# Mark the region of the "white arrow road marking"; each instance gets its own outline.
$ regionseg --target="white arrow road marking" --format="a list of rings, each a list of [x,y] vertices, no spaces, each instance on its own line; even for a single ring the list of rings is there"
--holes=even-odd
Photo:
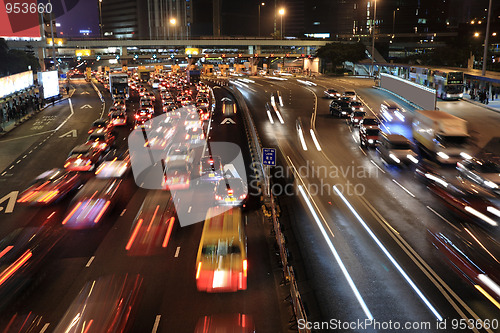
[[[82,106],[79,108],[82,109],[92,108],[92,106],[88,104],[86,104]]]
[[[59,138],[72,137],[77,137],[77,130],[75,129],[71,130],[70,131],[65,133],[60,136],[59,137]]]
[[[224,125],[229,123],[232,124],[236,124],[236,122],[230,118],[226,118],[220,123]]]
[[[14,209],[15,204],[19,193],[19,191],[13,191],[11,192],[0,199],[0,204],[8,200],[8,202],[5,209],[5,213],[12,213]],[[0,211],[4,211],[4,207],[0,207]]]

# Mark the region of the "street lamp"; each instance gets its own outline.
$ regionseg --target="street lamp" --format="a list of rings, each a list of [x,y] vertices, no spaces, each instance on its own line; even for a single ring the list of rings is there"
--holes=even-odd
[[[283,39],[283,17],[285,13],[285,9],[284,8],[280,8],[278,12],[280,16],[281,26],[280,33],[281,31],[281,39]]]
[[[174,37],[175,41],[177,39],[176,30],[176,26],[177,22],[176,18],[171,18],[169,21],[170,25],[173,26],[174,32]]]
[[[393,11],[393,21],[392,34],[394,38],[395,32],[395,25],[396,11],[397,11],[401,10],[398,8],[397,9]]]
[[[261,7],[266,5],[265,4],[264,2],[263,2],[259,4],[258,9],[258,35],[260,38],[261,34]]]
[[[482,76],[486,76],[487,53],[489,41],[490,25],[490,21],[492,6],[492,0],[489,0],[488,14],[487,17],[487,24],[485,38],[484,44],[483,61],[482,72]]]
[[[102,0],[99,0],[99,16],[100,22],[99,20],[100,32],[101,38],[103,38],[103,31],[102,14]]]
[[[374,14],[372,24],[372,45],[371,56],[372,60],[371,67],[371,76],[375,75],[374,74],[374,59],[375,45],[374,47],[375,41],[375,28],[376,16],[377,0],[374,0]]]

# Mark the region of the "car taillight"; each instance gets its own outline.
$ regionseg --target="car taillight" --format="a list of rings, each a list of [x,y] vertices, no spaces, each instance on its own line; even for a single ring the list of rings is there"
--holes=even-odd
[[[248,264],[246,258],[244,261],[243,259],[243,271],[245,276],[247,276],[247,274]],[[201,265],[201,262],[200,263]]]
[[[239,196],[239,199],[242,200],[246,198],[246,194],[243,194]]]
[[[202,264],[201,260],[198,264],[197,269],[196,275],[196,279],[198,279],[200,275]]]
[[[221,196],[217,195],[215,195],[215,199],[217,200],[221,200],[223,198]]]
[[[233,196],[234,192],[232,189],[229,189],[228,191],[228,195],[231,196]]]

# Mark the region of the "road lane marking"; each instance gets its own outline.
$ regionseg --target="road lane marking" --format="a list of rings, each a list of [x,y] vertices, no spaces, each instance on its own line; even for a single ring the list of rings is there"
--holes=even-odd
[[[28,155],[25,155],[21,158],[25,159],[27,156]]]
[[[415,198],[415,195],[412,193],[402,185],[394,179],[391,180],[396,184],[411,196],[414,198]]]
[[[351,204],[339,190],[334,184],[333,189],[342,200],[369,235],[393,265],[400,273],[410,286],[434,315],[438,321],[442,321],[443,319],[439,313],[421,291],[418,287],[403,269],[381,242],[375,235]]]
[[[188,211],[189,214],[191,212],[192,206],[189,206]]]
[[[44,333],[48,328],[50,324],[51,323],[46,323],[41,330],[40,333]]]
[[[15,164],[19,164],[21,161],[21,160],[19,160],[15,162],[17,163]]]
[[[92,256],[89,260],[86,265],[86,267],[90,267],[90,266],[94,260],[95,258],[95,256]]]
[[[180,247],[177,247],[176,252],[175,251],[174,257],[176,257],[176,259],[179,255],[180,249]]]
[[[381,168],[372,160],[369,161],[375,166],[382,172],[385,174],[386,172]]]
[[[123,216],[125,213],[127,209],[125,209],[121,212],[120,216]]]
[[[10,171],[13,167],[14,169],[14,165],[13,165],[9,168]]]
[[[460,232],[462,231],[447,219],[441,215],[439,213],[429,206],[426,206],[426,208],[427,208],[437,216],[454,228],[456,230]]]
[[[161,317],[161,315],[157,315],[155,320],[154,325],[151,332],[154,333],[156,333],[158,329],[159,324]]]
[[[56,130],[50,130],[46,131],[29,135],[24,136],[10,139],[2,140],[0,140],[0,143],[13,141],[27,138],[44,134],[51,132],[53,132]]]
[[[313,129],[311,127],[310,132],[310,134],[312,138],[317,150],[320,151],[322,150],[320,145],[317,139]]]
[[[70,106],[70,110],[71,112],[69,116],[53,131],[57,131],[74,115],[74,111],[72,103],[71,98],[68,98],[68,101]]]
[[[365,152],[361,146],[358,146],[358,147],[365,156],[367,156],[366,152]]]

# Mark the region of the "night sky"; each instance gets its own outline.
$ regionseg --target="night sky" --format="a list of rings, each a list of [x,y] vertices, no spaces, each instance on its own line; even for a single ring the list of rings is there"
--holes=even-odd
[[[56,23],[62,25],[56,29],[60,37],[73,37],[84,36],[78,31],[83,30],[91,30],[92,32],[89,36],[100,36],[99,27],[98,4],[98,0],[50,0],[54,8],[53,11],[56,19]],[[47,0],[41,1],[47,4]]]

